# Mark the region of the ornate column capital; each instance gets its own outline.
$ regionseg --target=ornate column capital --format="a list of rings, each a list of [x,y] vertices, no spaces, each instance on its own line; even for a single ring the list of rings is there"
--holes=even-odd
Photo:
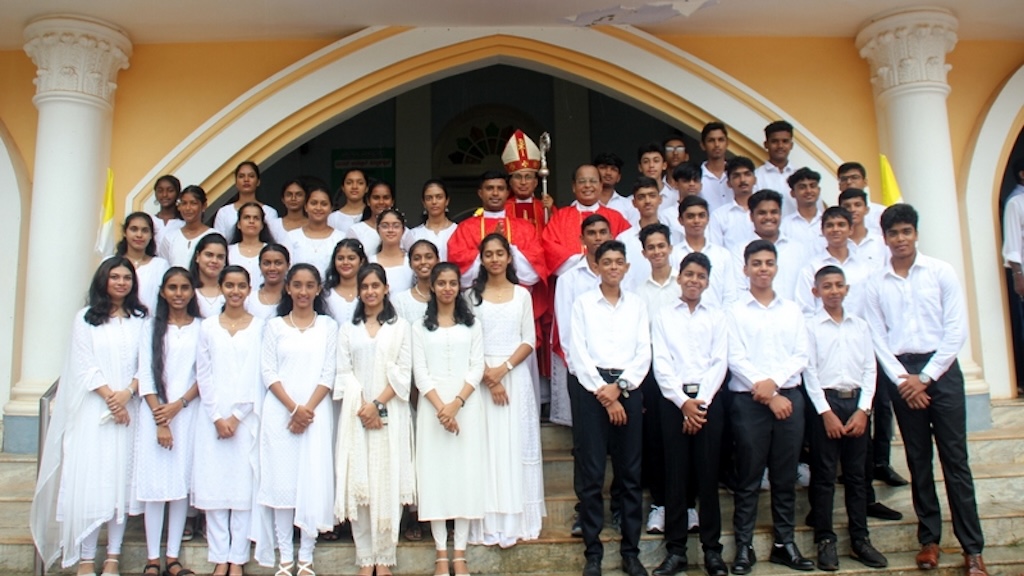
[[[31,21],[24,30],[25,43],[24,50],[37,66],[37,75],[33,82],[37,86],[36,100],[51,93],[84,95],[96,98],[109,106],[113,104],[117,73],[122,69],[128,68],[132,47],[130,40],[124,31],[109,23],[85,16],[60,14],[42,17]]]
[[[947,73],[951,67],[945,60],[945,55],[953,49],[957,41],[956,33],[958,21],[951,11],[942,8],[924,7],[912,7],[893,10],[881,13],[871,18],[861,29],[856,38],[856,46],[861,57],[869,62],[871,69],[871,82],[877,95],[892,88],[921,83],[939,85],[948,92]]]

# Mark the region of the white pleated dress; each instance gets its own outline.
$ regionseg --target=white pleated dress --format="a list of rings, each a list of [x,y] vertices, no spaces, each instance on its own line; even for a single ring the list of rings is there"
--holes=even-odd
[[[134,399],[127,404],[131,421],[129,425],[119,425],[110,417],[106,402],[94,391],[104,385],[117,393],[131,384],[138,367],[138,341],[144,321],[136,317],[108,319],[104,324],[94,326],[85,321],[85,308],[75,315],[67,360],[62,373],[44,449],[31,512],[31,531],[42,557],[48,566],[63,553],[63,567],[73,566],[79,561],[82,539],[109,520],[141,512],[141,506],[136,499],[132,480],[138,401]]]
[[[483,519],[470,524],[470,542],[507,547],[514,545],[517,540],[533,540],[539,537],[543,518],[546,514],[544,495],[539,417],[533,382],[528,362],[523,361],[501,380],[510,401],[504,407],[495,404],[486,385],[478,388],[484,412],[487,450],[485,461],[485,515]],[[515,285],[512,299],[504,304],[485,301],[473,308],[477,321],[482,325],[485,362],[488,367],[500,366],[524,343],[533,347],[536,341],[531,294],[524,288]]]
[[[420,408],[417,412],[416,462],[418,491],[419,520],[424,521],[458,518],[479,519],[484,517],[485,503],[484,470],[486,433],[481,396],[477,391],[470,395],[456,417],[460,430],[459,435],[448,432],[439,424],[435,412],[425,396],[432,390],[437,392],[443,403],[452,402],[467,382],[479,390],[484,365],[482,331],[478,320],[471,328],[460,324],[450,327],[439,327],[432,331],[426,329],[421,322],[413,326],[413,359],[414,381],[421,394]]]
[[[152,369],[153,356],[152,351],[153,321],[146,321],[141,333],[138,372],[139,394],[142,399],[136,437],[135,482],[138,501],[172,501],[186,498],[190,493],[195,437],[195,419],[200,407],[197,401],[181,409],[169,424],[174,444],[169,451],[157,444],[157,429],[152,413],[144,397],[157,392]],[[196,381],[196,360],[201,320],[193,319],[192,323],[180,327],[168,325],[164,341],[164,381],[166,402],[178,402]]]
[[[197,413],[192,483],[194,507],[207,510],[227,509],[250,510],[253,505],[254,486],[259,468],[258,453],[259,410],[262,405],[263,388],[260,376],[260,355],[264,321],[255,316],[248,326],[232,335],[221,326],[218,316],[203,321],[200,327],[196,361],[197,378],[201,399],[201,410]],[[219,439],[215,425],[217,419],[237,417],[240,424],[231,438]]]
[[[257,500],[260,505],[276,509],[295,508],[295,525],[311,536],[333,529],[334,476],[333,459],[334,419],[330,392],[316,407],[312,424],[301,434],[293,434],[288,428],[291,417],[288,409],[268,390],[264,398],[259,445],[261,468]],[[263,340],[262,369],[263,384],[266,388],[278,381],[294,401],[304,405],[319,385],[334,389],[338,324],[327,315],[318,315],[313,325],[304,331],[290,326],[280,317],[268,321]]]

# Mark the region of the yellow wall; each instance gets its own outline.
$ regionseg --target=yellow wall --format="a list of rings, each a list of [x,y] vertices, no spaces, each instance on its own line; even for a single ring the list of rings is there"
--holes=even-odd
[[[143,45],[135,46],[130,68],[119,73],[115,107],[112,159],[119,194],[123,194],[179,142],[213,114],[266,77],[329,43],[326,39],[271,42]],[[867,63],[858,55],[851,38],[721,38],[665,36],[661,39],[689,52],[730,74],[779,106],[790,118],[795,118],[844,159],[862,159],[871,171],[878,151],[873,101]],[[980,117],[1003,81],[1024,62],[1024,42],[961,41],[948,59],[953,67],[949,77],[952,88],[949,105],[955,168],[959,174],[968,145]],[[37,115],[31,101],[35,68],[23,51],[0,51],[0,118],[5,123],[30,171],[33,166]]]

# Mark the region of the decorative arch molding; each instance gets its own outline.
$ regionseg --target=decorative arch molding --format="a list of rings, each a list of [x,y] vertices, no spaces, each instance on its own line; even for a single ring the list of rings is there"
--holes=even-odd
[[[630,104],[668,122],[699,126],[714,119],[722,119],[730,125],[733,151],[753,157],[762,155],[763,125],[778,117],[790,118],[797,130],[792,161],[823,173],[822,187],[835,187],[833,175],[840,159],[791,115],[731,76],[683,51],[641,31],[628,27],[562,28],[426,28],[376,27],[357,32],[312,54],[261,82],[217,113],[173,149],[129,193],[124,206],[128,212],[152,202],[151,184],[160,173],[175,173],[182,181],[200,182],[214,199],[233,186],[232,170],[239,161],[272,162],[303,141],[397,94],[458,73],[497,64],[513,65],[566,79]]]
[[[964,193],[960,199],[961,214],[965,214],[970,251],[966,259],[972,269],[968,271],[968,295],[973,304],[976,321],[972,327],[972,338],[975,343],[993,398],[1006,398],[1015,396],[1012,342],[1009,320],[1010,301],[1005,285],[1001,254],[999,215],[1000,188],[1004,172],[1017,137],[1024,128],[1024,66],[1020,66],[996,93],[976,131],[967,154],[966,168],[960,178],[960,186]]]
[[[4,243],[7,249],[0,254],[0,269],[14,272],[13,277],[20,279],[24,278],[27,242],[27,230],[31,193],[31,185],[26,164],[5,124],[0,120],[0,201],[6,208],[0,212],[0,228],[3,232]],[[25,281],[12,282],[8,281],[0,285],[0,406],[7,402],[19,371],[19,361],[21,354],[19,338],[23,319]]]

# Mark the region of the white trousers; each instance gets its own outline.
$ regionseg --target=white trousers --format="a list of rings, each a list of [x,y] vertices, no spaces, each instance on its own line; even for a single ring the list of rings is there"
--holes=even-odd
[[[274,529],[281,563],[289,563],[294,561],[294,546],[293,539],[295,510],[291,508],[274,509]],[[312,562],[316,540],[316,536],[309,536],[304,531],[300,531],[300,546],[298,560],[303,563]]]
[[[470,519],[460,518],[454,519],[454,550],[459,551],[464,551],[467,549]],[[430,524],[435,543],[435,549],[439,551],[447,551],[447,529],[445,520],[432,520]]]
[[[113,518],[106,523],[108,535],[107,556],[120,555],[126,527],[127,518],[121,518],[119,523],[117,518]],[[80,562],[93,562],[96,557],[98,538],[101,527],[97,527],[94,531],[84,537],[81,546]]]
[[[352,532],[356,550],[356,561],[358,566],[365,567],[378,565],[393,566],[397,565],[396,554],[396,546],[391,543],[390,533],[382,533],[374,534],[371,525],[369,506],[358,506],[357,511],[357,518],[351,520]],[[375,538],[380,539],[375,547]],[[387,539],[386,544],[379,541]],[[374,552],[379,549],[379,553]]]
[[[168,509],[167,543],[166,556],[172,558],[179,558],[183,532],[188,508],[188,501],[186,497],[181,499],[167,502],[145,502],[145,524],[148,559],[155,560],[160,558],[160,542],[165,514],[165,504]]]
[[[250,543],[249,538],[251,511],[246,510],[214,509],[205,511],[206,515],[206,533],[208,544],[208,561],[214,564],[220,564],[229,563],[239,565],[245,565],[250,560]]]

